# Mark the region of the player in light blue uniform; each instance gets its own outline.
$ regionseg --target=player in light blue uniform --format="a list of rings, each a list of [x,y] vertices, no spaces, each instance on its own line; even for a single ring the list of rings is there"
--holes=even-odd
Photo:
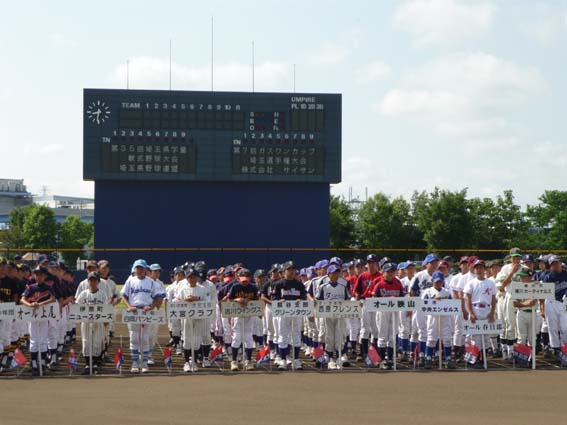
[[[166,295],[163,287],[153,280],[146,276],[147,263],[143,260],[137,260],[133,265],[133,275],[126,282],[121,292],[122,297],[128,311],[135,311],[139,310],[148,311],[159,308]],[[142,324],[128,324],[130,340],[130,347],[132,355],[132,362],[131,373],[139,373],[139,359],[140,349],[142,352],[142,373],[146,373],[149,371],[148,364],[150,344],[150,331],[149,327]]]

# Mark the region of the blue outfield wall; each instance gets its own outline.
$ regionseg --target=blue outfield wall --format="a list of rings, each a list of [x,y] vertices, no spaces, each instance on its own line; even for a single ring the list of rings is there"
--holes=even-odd
[[[117,252],[97,253],[97,258],[108,258],[120,282],[133,259],[144,258],[151,262],[159,262],[167,273],[174,266],[189,261],[205,260],[210,267],[217,267],[228,263],[243,262],[250,268],[267,267],[272,263],[293,259],[301,266],[306,266],[325,256],[322,251],[247,251],[233,248],[329,248],[329,207],[330,189],[328,183],[251,183],[131,182],[97,181],[95,185],[95,248],[167,248],[167,251]],[[185,251],[180,248],[199,248],[200,250]]]

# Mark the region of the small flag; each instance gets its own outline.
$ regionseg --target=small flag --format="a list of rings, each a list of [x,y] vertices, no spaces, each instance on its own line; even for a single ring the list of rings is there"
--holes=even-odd
[[[123,354],[121,346],[120,348],[119,346],[114,356],[114,362],[116,366],[116,369],[120,369],[124,361],[124,357]]]
[[[324,349],[322,345],[318,345],[312,352],[312,355],[314,359],[318,360],[324,357],[325,352]]]
[[[368,349],[367,357],[366,358],[365,362],[367,367],[374,366],[375,366],[381,362],[382,360],[378,352],[374,346],[370,345]]]
[[[269,362],[270,358],[270,349],[269,345],[267,345],[260,349],[256,355],[256,365],[258,368],[258,366]]]
[[[163,353],[163,357],[164,363],[167,368],[170,368],[172,365],[172,348],[169,346],[168,346],[164,349]]]
[[[558,354],[558,358],[562,365],[563,366],[567,366],[567,344],[562,344],[561,350],[560,350]]]
[[[480,348],[475,345],[466,343],[465,348],[465,354],[464,358],[467,363],[471,364],[475,364],[479,358],[480,356]]]
[[[68,365],[69,369],[71,369],[75,371],[78,367],[78,363],[76,355],[74,349],[71,348],[68,359]]]
[[[224,345],[220,344],[216,346],[216,348],[212,350],[209,357],[210,357],[211,364],[213,364],[217,361],[222,361],[223,359],[223,353]]]
[[[26,358],[20,349],[16,349],[13,356],[10,367],[13,369],[16,369],[24,365],[28,362]]]
[[[530,346],[523,344],[515,344],[513,351],[513,356],[517,363],[524,366],[528,366],[531,359],[532,350]]]

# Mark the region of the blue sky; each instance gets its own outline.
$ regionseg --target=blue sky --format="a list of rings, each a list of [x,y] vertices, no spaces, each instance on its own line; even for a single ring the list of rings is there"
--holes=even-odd
[[[0,27],[0,153],[3,159],[1,178],[24,178],[30,190],[37,194],[45,184],[53,194],[93,196],[93,183],[82,181],[82,88],[87,87],[125,88],[125,62],[129,58],[131,88],[168,88],[168,40],[173,42],[173,89],[209,90],[210,86],[210,18],[215,17],[215,88],[219,90],[251,90],[251,41],[256,43],[256,91],[292,91],[294,63],[297,68],[297,91],[343,93],[343,183],[332,187],[333,194],[347,194],[351,185],[356,196],[381,191],[394,196],[410,196],[413,190],[428,190],[436,186],[453,190],[468,187],[471,195],[492,197],[511,188],[521,204],[535,203],[544,189],[564,189],[567,181],[567,78],[567,2],[563,0],[534,1],[510,0],[307,1],[163,1],[146,5],[138,1],[102,1],[92,2],[13,2],[2,6],[4,18]]]

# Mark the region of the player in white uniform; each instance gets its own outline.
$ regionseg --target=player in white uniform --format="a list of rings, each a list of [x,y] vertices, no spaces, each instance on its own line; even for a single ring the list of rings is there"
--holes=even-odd
[[[345,320],[336,318],[323,318],[326,331],[324,337],[325,345],[325,349],[329,357],[328,369],[342,369],[345,363],[343,357],[339,358],[337,353],[343,349],[346,333]],[[340,277],[341,267],[335,264],[331,264],[327,270],[327,276],[324,282],[319,288],[317,300],[349,300],[351,296],[348,289],[347,285],[339,282]],[[338,361],[333,360],[338,359]]]
[[[499,299],[499,317],[503,323],[503,331],[501,335],[501,343],[503,347],[502,352],[503,358],[512,358],[513,354],[513,346],[517,338],[516,317],[516,309],[513,304],[510,291],[510,283],[513,281],[520,281],[518,274],[521,268],[521,259],[522,255],[519,248],[512,248],[509,252],[511,263],[504,265],[496,277],[495,282],[497,288],[500,293]]]
[[[398,329],[401,354],[400,362],[408,362],[411,354],[412,356],[415,345],[410,350],[410,344],[409,339],[411,334],[412,312],[399,312],[399,329]],[[411,281],[415,275],[416,271],[415,263],[409,261],[398,264],[399,277],[408,297],[410,293]]]
[[[432,286],[432,276],[439,264],[439,258],[434,254],[428,254],[422,263],[424,270],[422,270],[415,275],[411,282],[410,291],[410,295],[416,297],[422,296],[420,292]],[[419,310],[414,312],[412,319],[412,334],[411,336],[412,342],[417,342],[419,346],[417,346],[419,358],[418,363],[418,367],[425,367],[425,353],[427,337],[427,316]]]
[[[181,342],[181,320],[176,318],[168,320],[168,325],[170,336],[169,344],[176,349],[176,355],[180,355],[183,354],[183,350]],[[185,273],[182,267],[180,266],[174,268],[173,273],[173,281],[166,289],[166,300],[168,305],[175,301],[177,290],[179,289],[181,281],[183,281],[185,277]]]
[[[443,349],[444,367],[453,370],[454,366],[451,360],[452,340],[452,334],[454,322],[451,317],[445,317],[433,315],[427,315],[427,341],[425,357],[425,369],[431,369],[432,362],[432,358],[435,353],[436,345],[440,339],[443,344]],[[432,276],[433,286],[424,290],[421,296],[422,299],[437,300],[447,299],[452,298],[449,290],[445,288],[445,277],[443,271],[435,271]],[[439,327],[441,327],[441,336],[439,333]],[[438,325],[441,320],[441,326]]]
[[[488,319],[490,323],[495,320],[496,302],[496,294],[497,290],[493,280],[485,278],[485,263],[481,260],[476,260],[473,266],[476,277],[468,282],[465,287],[463,292],[466,300],[467,309],[469,312],[469,320],[474,323],[478,320]],[[481,346],[482,342],[487,343],[486,335],[476,335],[472,336],[473,345]]]
[[[89,362],[92,346],[93,370],[94,374],[98,373],[98,368],[102,361],[101,356],[105,348],[106,337],[105,332],[106,328],[104,323],[93,323],[91,324],[83,322],[81,325],[82,347],[82,354],[85,360],[85,367],[84,374],[90,374]],[[75,299],[75,303],[80,304],[92,305],[111,304],[111,300],[106,292],[99,289],[100,277],[97,272],[90,272],[87,277],[89,288],[81,292]]]
[[[468,317],[463,294],[463,290],[465,286],[469,272],[469,257],[465,256],[462,256],[459,261],[460,273],[459,273],[452,277],[449,289],[452,299],[461,300],[461,304],[462,314],[454,316],[453,321],[454,321],[453,340],[453,350],[456,362],[460,361],[464,353],[464,349],[463,320]]]
[[[184,319],[182,322],[182,334],[185,363],[183,368],[184,372],[197,372],[197,368],[196,359],[191,358],[191,349],[196,354],[200,350],[202,341],[203,329],[209,329],[209,324],[207,320],[201,319]],[[176,294],[176,300],[186,302],[206,301],[207,295],[207,290],[202,286],[198,284],[198,272],[194,269],[188,269],[185,271],[187,284],[182,284]]]
[[[158,309],[165,297],[165,292],[159,284],[146,276],[147,263],[143,260],[137,260],[133,265],[134,275],[128,278],[121,292],[123,301],[128,311],[135,311],[139,310],[149,311],[154,309]],[[139,373],[139,363],[140,349],[142,356],[142,373],[146,373],[149,371],[148,364],[150,345],[150,333],[147,325],[139,324],[128,324],[130,340],[130,347],[132,355],[132,360],[131,373]]]
[[[211,347],[211,333],[216,317],[211,319],[203,319],[206,323],[201,330],[201,335],[202,339],[201,344],[201,350],[200,357],[202,358],[201,362],[203,367],[208,368],[211,366],[209,358]],[[217,290],[215,284],[207,278],[210,276],[214,276],[214,271],[210,271],[205,279],[200,279],[199,285],[205,289],[205,294],[204,301],[211,303],[213,307],[216,307],[217,299]]]
[[[150,332],[150,349],[148,361],[148,365],[154,365],[155,363],[153,356],[153,354],[157,341],[159,325],[157,324],[149,324]],[[160,279],[161,271],[161,266],[156,263],[149,266],[149,277],[153,279],[161,288],[165,294],[165,287],[163,283]],[[160,305],[158,308],[162,307]]]
[[[538,308],[538,300],[534,299],[527,299],[525,300],[514,300],[514,307],[517,308],[517,321],[516,326],[518,337],[517,343],[523,344],[532,345],[532,318],[536,317],[536,333],[541,327],[542,322],[540,314],[532,315],[532,310]],[[533,272],[529,268],[522,267],[517,276],[520,278],[521,282],[528,283],[532,281]],[[545,300],[539,300],[539,311],[541,312]]]

